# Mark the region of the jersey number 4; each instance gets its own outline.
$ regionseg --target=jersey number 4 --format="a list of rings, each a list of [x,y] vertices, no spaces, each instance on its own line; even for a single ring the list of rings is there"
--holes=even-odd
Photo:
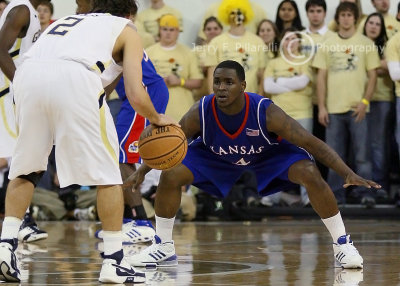
[[[48,34],[60,35],[63,36],[70,31],[68,29],[74,26],[84,19],[85,18],[80,18],[72,17],[73,16],[63,19],[64,23],[59,24],[49,31]]]

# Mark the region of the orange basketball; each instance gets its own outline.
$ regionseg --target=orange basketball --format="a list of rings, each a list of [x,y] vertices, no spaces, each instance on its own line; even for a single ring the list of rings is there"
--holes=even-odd
[[[161,170],[167,170],[181,163],[187,152],[188,147],[186,137],[181,128],[173,125],[161,126],[150,125],[142,131],[138,145],[139,149],[139,153],[144,162],[151,168]]]

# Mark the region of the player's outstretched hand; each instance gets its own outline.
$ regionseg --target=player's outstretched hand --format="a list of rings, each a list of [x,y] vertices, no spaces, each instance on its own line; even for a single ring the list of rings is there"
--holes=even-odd
[[[347,175],[345,179],[345,183],[342,187],[346,188],[353,185],[362,186],[366,186],[364,187],[370,188],[372,187],[378,189],[382,187],[374,181],[365,179],[359,176],[353,172],[353,173]]]
[[[174,125],[178,127],[181,127],[181,125],[174,119],[167,115],[163,114],[159,114],[159,116],[157,122],[152,122],[152,124],[159,126]]]

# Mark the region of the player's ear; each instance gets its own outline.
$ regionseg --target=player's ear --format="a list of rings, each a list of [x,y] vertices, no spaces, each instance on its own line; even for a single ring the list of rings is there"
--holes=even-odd
[[[245,91],[246,87],[246,82],[244,79],[241,83],[242,91]]]

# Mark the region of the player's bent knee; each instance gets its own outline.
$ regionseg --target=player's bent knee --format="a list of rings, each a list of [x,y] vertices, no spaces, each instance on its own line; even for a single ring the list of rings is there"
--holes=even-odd
[[[33,172],[27,175],[21,175],[17,178],[24,179],[30,182],[36,187],[38,183],[42,177],[44,173],[44,171],[40,171],[42,172]]]
[[[160,180],[160,184],[175,188],[179,188],[182,186],[191,184],[193,180],[193,176],[189,169],[185,166],[181,164],[181,165],[178,166],[169,170],[164,170],[161,175]]]

